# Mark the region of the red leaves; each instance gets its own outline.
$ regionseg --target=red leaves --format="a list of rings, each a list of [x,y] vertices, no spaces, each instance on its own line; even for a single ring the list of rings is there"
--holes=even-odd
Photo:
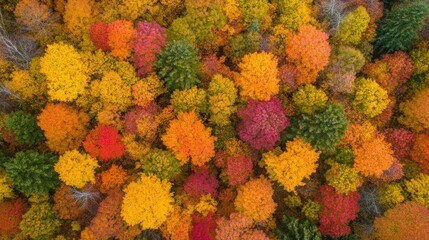
[[[232,187],[233,186],[239,185],[245,183],[248,177],[253,173],[253,169],[252,162],[251,160],[245,157],[241,156],[234,158],[229,157],[227,160],[227,165],[226,170],[225,172],[228,177],[229,183]]]
[[[319,231],[324,235],[328,235],[334,238],[350,234],[351,228],[348,226],[349,222],[357,217],[357,213],[359,210],[359,202],[360,194],[357,192],[350,193],[347,195],[340,194],[336,192],[334,188],[328,185],[322,185],[319,189],[319,194],[315,200],[321,203],[322,207],[320,217],[320,222]]]
[[[90,36],[91,40],[96,47],[104,51],[106,51],[110,50],[110,47],[108,43],[108,23],[101,22],[97,22],[90,27]]]
[[[124,145],[122,142],[122,137],[119,135],[118,130],[113,127],[109,126],[105,126],[99,125],[95,129],[91,130],[84,143],[83,144],[85,149],[92,157],[97,158],[103,161],[108,161],[109,159],[120,158],[124,153]]]
[[[136,39],[134,42],[134,65],[137,70],[137,74],[141,77],[145,76],[147,74],[153,70],[153,65],[156,60],[156,54],[160,52],[162,48],[164,48],[166,44],[166,38],[167,36],[165,28],[161,27],[158,23],[154,22],[150,23],[146,21],[137,23],[136,34]]]
[[[20,223],[22,219],[22,215],[23,215],[26,209],[23,203],[20,199],[15,199],[8,202],[6,202],[0,203],[0,234],[3,235],[9,235],[18,233],[20,231],[19,226]]]
[[[240,138],[251,145],[255,149],[259,150],[263,148],[270,151],[275,145],[276,141],[280,140],[280,132],[287,128],[290,124],[289,120],[286,116],[286,110],[284,110],[279,99],[273,98],[265,102],[256,102],[250,98],[247,106],[238,110],[238,116],[243,119],[237,124],[237,131]]]
[[[184,185],[184,189],[189,195],[198,196],[209,193],[214,197],[218,194],[216,189],[220,186],[219,185],[218,181],[214,175],[209,174],[209,172],[207,169],[203,169],[191,175],[187,180]]]
[[[195,214],[192,216],[193,220],[193,224],[192,231],[190,235],[190,240],[214,240],[214,234],[216,227],[216,221],[215,216],[213,212],[211,212],[205,217]]]

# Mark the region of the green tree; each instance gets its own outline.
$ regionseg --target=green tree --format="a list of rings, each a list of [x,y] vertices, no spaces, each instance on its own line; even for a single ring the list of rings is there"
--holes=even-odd
[[[283,215],[282,220],[277,224],[277,228],[275,231],[278,240],[321,240],[322,237],[316,226],[307,220],[301,220]]]
[[[7,175],[14,183],[14,187],[24,194],[28,196],[32,194],[44,194],[56,188],[59,184],[58,174],[54,170],[54,165],[57,161],[58,157],[49,153],[40,153],[33,150],[24,151],[16,153],[15,157],[8,160],[4,165]]]
[[[303,114],[301,116],[292,118],[291,125],[287,134],[283,136],[283,138],[290,139],[297,137],[302,139],[310,143],[318,150],[326,151],[333,150],[336,144],[340,143],[340,141],[345,135],[348,124],[343,105],[328,103],[311,115]]]
[[[154,64],[158,69],[159,76],[165,83],[166,88],[171,92],[177,89],[181,90],[188,89],[200,82],[196,75],[199,73],[200,59],[194,46],[187,41],[183,40],[169,42],[165,49],[159,53],[157,62]]]
[[[400,4],[395,7],[389,12],[386,15],[385,19],[382,21],[377,29],[377,38],[375,44],[376,51],[378,55],[386,53],[391,53],[401,49],[405,51],[419,38],[418,34],[423,28],[425,24],[425,20],[428,16],[429,10],[429,4],[424,1],[416,1],[416,2]]]
[[[18,142],[24,144],[32,145],[39,142],[43,141],[45,138],[42,130],[37,124],[37,118],[30,114],[23,111],[16,111],[11,113],[6,120],[6,128],[12,132],[15,135]]]

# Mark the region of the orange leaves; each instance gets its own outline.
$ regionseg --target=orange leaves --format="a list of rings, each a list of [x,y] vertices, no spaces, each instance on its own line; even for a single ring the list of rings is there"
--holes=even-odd
[[[263,53],[254,53],[248,54],[243,57],[242,61],[239,65],[240,70],[241,69],[240,73],[236,78],[236,82],[240,89],[240,94],[244,99],[249,98],[259,101],[268,101],[272,96],[276,95],[279,91],[279,82],[277,64],[277,57],[270,53],[261,52]]]
[[[314,26],[308,25],[304,25],[298,27],[298,33],[292,36],[288,39],[286,48],[287,60],[296,65],[298,73],[296,80],[297,84],[301,85],[302,84],[311,83],[315,82],[319,72],[329,63],[329,58],[331,50],[328,41],[328,34],[316,29]]]
[[[399,122],[414,130],[415,131],[419,132],[429,128],[429,88],[425,88],[415,94],[413,98],[400,104],[399,107],[402,114],[398,119]]]
[[[411,151],[411,159],[418,164],[424,173],[429,174],[429,132],[425,134],[421,134],[417,135],[416,139]]]
[[[121,186],[124,182],[127,176],[127,172],[120,166],[114,165],[112,165],[109,170],[105,171],[101,173],[101,183],[102,181],[101,187],[101,191],[106,193],[109,190],[115,187],[117,187]]]
[[[178,114],[178,118],[170,122],[170,126],[167,128],[166,132],[162,137],[163,144],[173,151],[177,159],[179,159],[182,165],[191,160],[193,165],[200,166],[204,165],[207,162],[215,155],[214,146],[214,142],[217,138],[210,135],[211,128],[206,128],[200,119],[199,120],[195,112],[183,113],[182,112]]]
[[[80,112],[65,104],[60,103],[58,104],[49,104],[43,109],[41,114],[37,117],[39,121],[38,124],[44,132],[44,134],[47,139],[47,144],[52,151],[62,153],[68,150],[77,149],[81,144],[87,133],[87,127],[89,122],[89,118],[86,113]]]
[[[361,146],[354,148],[355,157],[354,164],[354,169],[361,173],[361,174],[365,176],[369,176],[380,177],[385,170],[389,169],[393,162],[396,160],[393,156],[393,151],[391,148],[391,144],[384,140],[384,137],[378,136],[372,140],[364,143]]]
[[[381,239],[400,240],[425,239],[429,239],[429,211],[424,205],[409,201],[405,203],[400,204],[393,208],[385,212],[385,213],[382,217],[376,218],[374,223],[376,235]]]
[[[123,20],[117,20],[109,24],[108,29],[108,44],[112,50],[110,54],[113,56],[117,57],[121,60],[123,60],[131,55],[131,51],[132,47],[131,42],[135,35],[135,31],[133,27],[133,23],[129,21]]]
[[[274,212],[277,204],[274,202],[273,198],[274,191],[269,180],[263,176],[256,179],[252,179],[243,185],[238,188],[238,194],[235,200],[234,204],[237,210],[245,216],[249,217],[256,221],[264,221],[268,219]]]

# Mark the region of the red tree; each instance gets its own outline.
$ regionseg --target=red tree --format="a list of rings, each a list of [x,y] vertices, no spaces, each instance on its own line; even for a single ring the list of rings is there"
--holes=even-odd
[[[418,164],[424,173],[429,174],[429,130],[427,133],[423,134],[418,134],[415,141],[411,151],[411,159]]]
[[[256,102],[250,98],[247,106],[238,110],[238,116],[242,119],[237,126],[237,131],[240,138],[251,145],[255,149],[259,150],[263,148],[270,151],[275,145],[276,141],[280,140],[280,132],[287,128],[290,124],[289,120],[286,116],[286,110],[284,110],[279,99],[277,98],[272,98],[268,101],[264,102]]]
[[[239,185],[245,183],[247,179],[253,172],[253,168],[252,161],[244,156],[240,156],[235,158],[231,157],[227,158],[227,165],[225,173],[228,176],[229,184],[233,186]]]
[[[409,156],[411,149],[412,146],[415,140],[415,135],[411,132],[403,128],[398,129],[390,128],[391,129],[386,129],[382,131],[382,133],[385,137],[386,140],[390,143],[391,143],[395,158],[399,159],[403,159]]]
[[[328,235],[334,238],[350,234],[351,228],[348,226],[349,222],[357,217],[357,213],[359,210],[359,202],[360,194],[357,192],[350,193],[347,195],[340,194],[336,192],[334,188],[328,185],[322,185],[319,189],[319,195],[314,199],[322,205],[319,223],[320,223],[319,229],[322,235]]]
[[[106,23],[99,21],[91,26],[90,29],[90,36],[91,40],[96,47],[104,51],[106,51],[110,50],[110,48],[108,42],[108,23]]]
[[[209,174],[209,173],[208,169],[203,169],[196,172],[189,176],[184,185],[184,189],[189,195],[198,196],[199,196],[210,193],[214,198],[217,194],[217,189],[219,185],[218,181],[214,175]]]
[[[107,161],[110,159],[120,158],[124,154],[125,148],[124,150],[124,145],[122,142],[122,138],[118,132],[118,130],[113,127],[109,126],[98,125],[95,129],[91,130],[83,144],[85,149],[92,157],[97,158],[103,161]]]
[[[212,240],[216,239],[214,238],[216,227],[216,221],[215,216],[213,212],[211,212],[205,217],[196,214],[192,215],[193,221],[193,225],[192,230],[190,236],[190,240]]]
[[[165,47],[167,34],[166,33],[166,29],[160,26],[158,23],[154,22],[150,23],[146,21],[137,23],[136,34],[136,38],[134,42],[134,65],[137,70],[137,74],[142,77],[149,73],[153,70],[153,65],[156,60],[156,54],[161,51],[161,49]]]
[[[136,107],[131,110],[124,115],[125,124],[124,127],[125,133],[130,134],[136,134],[138,131],[137,123],[139,120],[143,120],[147,119],[152,122],[155,122],[155,117],[160,113],[160,109],[158,105],[157,106],[154,102],[150,102],[146,107]]]
[[[91,222],[89,228],[97,238],[112,238],[119,235],[119,233],[125,231],[125,224],[120,214],[123,195],[124,195],[120,189],[116,188],[109,191],[108,196],[100,203],[97,214]]]
[[[22,219],[22,216],[26,210],[23,202],[19,199],[15,199],[7,202],[0,203],[0,234],[3,235],[10,235],[18,233],[20,231],[19,226],[20,223]]]

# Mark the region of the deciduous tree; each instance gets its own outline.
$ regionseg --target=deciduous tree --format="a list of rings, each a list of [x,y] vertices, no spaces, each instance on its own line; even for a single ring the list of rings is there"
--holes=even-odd
[[[262,176],[261,177],[249,180],[248,182],[238,188],[238,193],[236,198],[234,204],[238,212],[245,216],[249,217],[255,221],[266,221],[274,212],[277,205],[274,201],[273,198],[274,191],[269,180]]]
[[[297,67],[297,76],[296,81],[298,85],[315,82],[319,72],[325,68],[323,67],[328,66],[331,49],[328,42],[328,34],[321,31],[310,25],[303,25],[298,27],[298,33],[293,35],[288,39],[286,47],[286,53],[287,57],[286,59]]]
[[[194,111],[187,113],[179,113],[177,119],[172,120],[164,135],[161,137],[164,144],[173,151],[177,159],[179,159],[182,165],[191,160],[193,165],[200,166],[204,165],[207,162],[214,156],[214,142],[217,138],[210,135],[211,129],[205,127]]]
[[[142,229],[157,229],[166,221],[168,216],[173,210],[172,204],[174,200],[171,192],[170,194],[171,185],[172,184],[165,180],[161,180],[154,176],[150,176],[142,175],[139,179],[131,183],[124,189],[125,195],[122,204],[121,215],[127,224],[133,226],[139,224]]]

